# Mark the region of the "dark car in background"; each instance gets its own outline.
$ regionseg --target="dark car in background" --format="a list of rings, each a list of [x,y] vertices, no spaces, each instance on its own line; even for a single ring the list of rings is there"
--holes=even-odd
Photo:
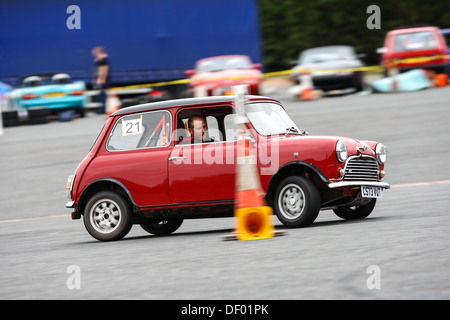
[[[342,45],[336,45],[334,46],[326,46],[313,48],[302,51],[299,56],[293,75],[297,83],[300,82],[300,77],[303,72],[310,72],[312,77],[313,84],[316,89],[327,91],[350,88],[354,88],[358,91],[361,91],[363,86],[363,73],[359,70],[354,70],[364,66],[363,62],[359,59],[365,55],[361,54],[357,54],[352,46]]]
[[[441,32],[444,37],[445,40],[447,45],[448,50],[447,51],[447,55],[450,56],[450,29],[441,29]],[[450,59],[447,65],[447,72],[450,76]]]
[[[442,29],[440,30],[442,34],[443,35],[447,45],[448,49],[448,53],[450,53],[450,29]]]

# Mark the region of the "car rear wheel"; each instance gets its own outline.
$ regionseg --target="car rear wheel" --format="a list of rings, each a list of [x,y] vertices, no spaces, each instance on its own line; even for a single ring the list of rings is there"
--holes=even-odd
[[[373,198],[368,204],[364,205],[349,207],[345,207],[334,209],[333,210],[336,215],[341,218],[346,220],[359,219],[363,219],[370,215],[374,208],[376,203],[376,198]]]
[[[93,196],[88,202],[84,211],[84,223],[87,230],[94,238],[103,241],[109,241],[118,240],[124,237],[130,230],[133,223],[133,219],[130,208],[126,200],[120,195],[114,192],[108,191],[104,191]]]
[[[174,218],[169,220],[161,219],[150,219],[144,222],[139,223],[143,229],[149,233],[156,235],[163,235],[172,233],[176,231],[181,225],[183,221],[183,219],[179,218]]]
[[[291,227],[306,227],[315,221],[320,209],[320,193],[314,184],[309,180],[304,177],[296,176],[292,176],[284,179],[279,185],[275,193],[273,208],[275,213],[280,221],[285,225]]]

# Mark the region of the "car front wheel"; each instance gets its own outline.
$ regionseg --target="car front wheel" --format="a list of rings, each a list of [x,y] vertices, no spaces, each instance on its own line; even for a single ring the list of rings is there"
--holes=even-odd
[[[103,241],[109,241],[118,240],[124,237],[130,230],[132,226],[133,220],[130,207],[125,199],[120,195],[114,192],[108,191],[104,191],[93,196],[88,202],[84,211],[84,223],[87,230],[94,238]]]
[[[374,208],[376,203],[376,198],[373,198],[368,204],[364,205],[357,206],[351,207],[345,207],[334,209],[333,210],[336,215],[341,218],[346,220],[359,219],[363,219],[370,215]]]
[[[285,225],[291,227],[306,227],[315,221],[320,209],[320,194],[316,186],[309,180],[304,177],[298,176],[292,176],[284,179],[277,188],[275,194],[273,208],[275,213],[280,221]]]

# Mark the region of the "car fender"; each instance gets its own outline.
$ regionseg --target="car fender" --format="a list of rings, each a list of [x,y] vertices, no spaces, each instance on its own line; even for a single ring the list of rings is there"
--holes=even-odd
[[[82,211],[90,196],[100,191],[107,190],[113,190],[127,197],[133,206],[137,206],[131,194],[128,189],[123,183],[116,179],[108,177],[103,177],[105,178],[100,178],[93,181],[86,186],[82,192],[79,198],[78,205],[78,210]]]
[[[284,177],[292,175],[297,175],[299,174],[304,176],[308,173],[312,173],[319,181],[325,185],[330,181],[327,177],[318,167],[311,163],[306,161],[299,160],[297,161],[293,161],[286,163],[280,167],[278,169],[272,176],[269,181],[267,186],[265,198],[270,203],[272,199],[272,196],[275,191],[278,184]]]

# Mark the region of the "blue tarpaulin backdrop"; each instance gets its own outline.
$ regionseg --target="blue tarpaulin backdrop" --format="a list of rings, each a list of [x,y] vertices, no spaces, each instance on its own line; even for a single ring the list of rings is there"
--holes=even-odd
[[[66,72],[79,79],[90,81],[92,70],[92,62],[91,49],[96,46],[105,46],[111,57],[113,81],[165,80],[183,77],[182,71],[193,68],[195,60],[209,56],[225,54],[247,54],[256,62],[261,62],[260,24],[257,0],[152,0],[141,1],[103,0],[90,1],[86,0],[68,1],[33,0],[7,1],[0,2],[0,80],[11,83],[11,78],[26,74],[45,72]],[[71,14],[66,12],[68,7],[75,3],[80,9],[81,29],[68,29],[66,23]]]

